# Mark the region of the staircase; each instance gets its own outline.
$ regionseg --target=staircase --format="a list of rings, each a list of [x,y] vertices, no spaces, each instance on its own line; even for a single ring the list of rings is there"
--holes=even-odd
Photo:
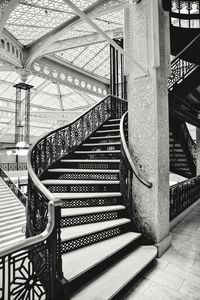
[[[118,299],[127,286],[153,261],[156,256],[157,252],[156,248],[148,243],[137,230],[127,213],[120,190],[119,171],[119,166],[121,153],[120,146],[120,136],[119,127],[120,119],[110,119],[100,127],[84,142],[70,154],[63,158],[47,170],[41,177],[42,182],[55,197],[63,201],[61,212],[61,245],[63,274],[69,285],[70,295],[71,299],[85,299],[89,300],[98,299]]]
[[[196,153],[196,146],[190,135],[190,134],[185,123],[178,120],[173,120],[171,117],[170,124],[170,171],[179,175],[187,178],[191,178],[196,176],[196,163],[195,159]]]
[[[23,228],[24,228],[26,223],[25,210],[24,206],[23,206],[19,200],[15,195],[10,189],[4,181],[0,178],[0,247],[2,248],[11,245],[11,244],[21,240],[25,239],[25,236]]]

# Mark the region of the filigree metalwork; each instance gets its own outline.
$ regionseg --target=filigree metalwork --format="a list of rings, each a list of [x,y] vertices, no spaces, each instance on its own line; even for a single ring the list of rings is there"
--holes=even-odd
[[[183,60],[179,58],[177,58],[171,62],[171,74],[169,78],[168,79],[168,89],[171,90],[177,85],[181,83],[185,78],[191,74],[191,72],[192,72],[198,68],[198,66],[194,64]]]
[[[193,178],[182,182],[177,184],[170,187],[170,221],[172,220],[180,214],[191,205],[200,198],[200,176]]]
[[[56,282],[56,274],[52,274],[52,271],[55,271],[53,264],[53,249],[51,246],[51,237],[50,239],[43,241],[23,250],[10,253],[1,258],[0,259],[0,300],[8,299],[17,300],[22,299],[37,300],[56,299],[55,290],[55,285],[53,281],[54,279]]]

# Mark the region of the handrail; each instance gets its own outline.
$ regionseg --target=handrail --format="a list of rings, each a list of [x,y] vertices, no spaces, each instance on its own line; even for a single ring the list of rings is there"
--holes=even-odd
[[[138,173],[137,169],[130,155],[129,149],[128,149],[125,137],[124,130],[125,117],[129,114],[128,113],[127,111],[122,117],[120,123],[120,129],[121,143],[122,147],[124,150],[126,158],[134,174],[139,181],[147,187],[150,188],[152,188],[153,184]]]
[[[0,178],[2,178],[2,179],[7,185],[10,189],[15,195],[24,206],[26,206],[26,202],[27,198],[22,192],[15,184],[10,178],[4,171],[0,166]]]
[[[179,59],[180,59],[180,56],[184,54],[188,49],[188,48],[192,46],[194,42],[195,43],[200,37],[200,34],[194,38],[185,48],[181,50],[171,62],[171,66],[172,65]]]

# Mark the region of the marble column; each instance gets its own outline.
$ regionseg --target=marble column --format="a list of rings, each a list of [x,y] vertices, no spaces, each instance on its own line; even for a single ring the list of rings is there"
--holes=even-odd
[[[162,10],[162,0],[142,0],[138,3],[134,4],[130,1],[129,7],[125,9],[125,48],[127,55],[125,66],[125,74],[127,75],[128,87],[129,141],[129,146],[132,158],[137,167],[138,171],[153,184],[153,188],[148,188],[142,184],[134,177],[133,180],[133,213],[136,224],[143,234],[158,247],[158,257],[170,246],[169,223],[169,130],[167,77],[169,76],[170,52],[169,23],[169,18],[168,13]],[[140,70],[131,60],[130,57],[137,61],[145,71]]]

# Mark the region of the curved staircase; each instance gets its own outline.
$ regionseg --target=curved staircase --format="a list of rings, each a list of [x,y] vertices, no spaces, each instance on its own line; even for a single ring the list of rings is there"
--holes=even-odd
[[[151,263],[157,253],[156,248],[148,243],[136,229],[136,228],[128,216],[120,190],[119,171],[120,155],[121,157],[119,127],[120,119],[110,119],[99,128],[83,143],[70,154],[63,158],[45,172],[42,177],[42,182],[55,197],[62,200],[63,204],[61,210],[61,245],[63,272],[64,277],[67,281],[72,299],[114,299],[120,295],[124,289],[132,280],[136,276]],[[82,287],[80,291],[76,290],[90,279],[90,283]]]
[[[108,95],[104,99],[71,123],[49,133],[36,142],[29,153],[28,165],[29,175],[29,199],[27,220],[29,236],[37,235],[43,232],[47,226],[48,216],[48,203],[52,203],[55,208],[55,226],[51,236],[51,247],[54,259],[54,268],[57,279],[55,280],[58,299],[85,299],[90,300],[99,299],[103,300],[120,298],[130,284],[150,266],[157,254],[157,250],[137,229],[134,223],[134,218],[130,218],[129,211],[122,187],[122,180],[126,186],[126,180],[121,173],[122,158],[121,149],[120,120],[122,116],[127,110],[127,101],[114,96]]]

